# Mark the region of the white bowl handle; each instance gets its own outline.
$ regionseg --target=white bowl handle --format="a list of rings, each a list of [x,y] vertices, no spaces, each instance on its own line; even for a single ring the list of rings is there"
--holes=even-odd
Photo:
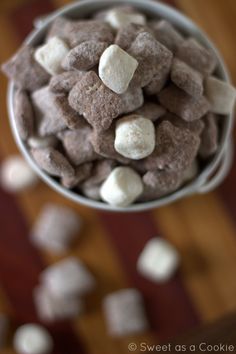
[[[198,189],[197,192],[203,194],[203,193],[207,193],[213,190],[221,184],[228,174],[232,166],[233,162],[234,152],[232,139],[230,139],[230,140],[225,147],[221,160],[217,169],[216,173],[202,184]]]

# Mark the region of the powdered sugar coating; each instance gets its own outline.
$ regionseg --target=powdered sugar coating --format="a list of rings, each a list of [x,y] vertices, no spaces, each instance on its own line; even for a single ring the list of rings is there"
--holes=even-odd
[[[189,95],[174,85],[170,85],[159,93],[158,96],[160,103],[171,112],[175,114],[183,119],[187,121],[193,121],[199,119],[205,115],[210,109],[210,105],[206,98],[202,96],[196,98]]]
[[[105,86],[96,74],[95,72],[91,71],[86,73],[82,80],[75,85],[72,89],[69,94],[69,103],[72,108],[80,114],[82,114],[87,121],[96,129],[102,130],[108,129],[114,119],[121,113],[123,108],[123,104],[122,100],[119,95],[118,95]]]

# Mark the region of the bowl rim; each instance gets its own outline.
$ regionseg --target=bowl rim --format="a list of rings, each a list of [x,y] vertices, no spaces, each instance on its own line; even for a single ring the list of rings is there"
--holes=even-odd
[[[221,141],[217,153],[199,175],[193,180],[176,191],[161,198],[151,201],[134,204],[127,207],[116,207],[105,203],[101,201],[96,201],[78,194],[64,187],[51,176],[39,168],[31,156],[26,144],[20,137],[15,123],[13,107],[14,83],[10,82],[8,86],[8,109],[12,131],[18,146],[21,152],[31,167],[41,179],[53,189],[67,198],[77,203],[96,209],[114,212],[139,212],[163,206],[187,196],[197,193],[201,186],[205,184],[219,164],[222,158],[226,144],[230,137],[233,125],[233,112],[225,117],[225,123]],[[166,4],[151,0],[112,0],[112,6],[126,4],[135,6],[143,11],[155,13],[155,17],[159,16],[170,21],[175,25],[187,33],[191,28],[191,34],[212,50],[215,54],[219,63],[218,71],[221,78],[226,82],[230,82],[229,75],[225,64],[218,50],[205,33],[189,18],[177,10]],[[67,15],[78,9],[86,9],[88,13],[111,6],[111,0],[81,0],[67,5],[57,10],[45,18],[41,24],[40,28],[34,29],[27,37],[24,43],[29,44],[35,44],[38,40],[46,31],[51,22],[60,16]],[[91,6],[93,9],[88,10]]]

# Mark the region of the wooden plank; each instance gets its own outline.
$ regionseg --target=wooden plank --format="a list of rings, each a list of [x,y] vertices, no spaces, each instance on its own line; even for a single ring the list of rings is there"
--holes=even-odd
[[[182,263],[180,271],[184,282],[190,293],[193,302],[201,315],[203,321],[215,320],[221,316],[236,309],[236,286],[235,282],[236,262],[236,250],[235,229],[226,211],[217,196],[213,194],[209,194],[205,196],[192,197],[155,211],[153,213],[155,219],[158,223],[163,235],[176,245],[182,256]]]

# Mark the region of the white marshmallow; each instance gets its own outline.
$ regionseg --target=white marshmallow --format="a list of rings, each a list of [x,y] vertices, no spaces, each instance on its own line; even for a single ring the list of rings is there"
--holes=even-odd
[[[70,297],[72,296],[67,297],[63,296],[64,297],[56,297],[51,294],[46,287],[41,285],[37,287],[34,291],[34,300],[38,316],[43,321],[52,322],[52,321],[68,319],[74,318],[82,312],[83,308],[83,303],[79,297]]]
[[[137,267],[138,271],[147,278],[156,282],[163,282],[169,280],[175,271],[179,263],[179,255],[175,248],[167,241],[163,239],[159,238],[153,238],[146,244],[138,260]]]
[[[118,94],[123,94],[128,88],[130,82],[138,65],[137,59],[135,59],[117,45],[111,45],[105,50],[100,58],[99,67],[99,75],[101,79],[106,86],[113,91]]]
[[[116,151],[123,156],[131,159],[138,160],[146,157],[152,153],[155,147],[155,128],[153,122],[150,120],[138,115],[130,115],[125,117],[118,120],[116,124],[115,137],[114,146]]]
[[[14,336],[14,348],[17,353],[22,354],[47,354],[51,353],[53,346],[53,341],[51,336],[47,330],[43,327],[39,325],[33,324],[27,324],[18,328]]]
[[[108,330],[110,335],[118,337],[119,336],[123,336],[132,335],[144,332],[148,329],[149,326],[143,304],[143,299],[141,294],[138,290],[130,288],[131,289],[122,289],[108,295],[104,298],[103,303],[104,312]]]
[[[134,170],[128,167],[116,167],[110,174],[101,187],[100,193],[103,200],[112,205],[120,207],[125,207],[129,205],[134,202],[137,197],[142,194],[143,190],[143,186],[141,178]]]
[[[36,136],[32,136],[27,140],[28,146],[34,149],[42,148],[46,148],[52,146],[54,147],[57,143],[57,139],[53,136],[48,136],[42,137]]]
[[[62,61],[68,53],[70,49],[64,41],[58,37],[53,37],[49,39],[47,43],[36,49],[34,56],[36,61],[37,61],[49,74],[54,75],[58,74],[63,71],[61,65]]]
[[[74,257],[71,257],[58,262],[49,267],[42,273],[41,278],[43,285],[49,290],[51,294],[57,297],[82,295],[90,291],[94,288],[95,284],[95,280],[92,274],[88,270],[83,263]]]
[[[109,23],[111,26],[112,27],[117,30],[118,29],[131,23],[142,25],[145,25],[146,23],[146,19],[144,15],[136,13],[126,13],[118,9],[114,10],[112,10],[108,12],[105,18],[105,21]]]
[[[23,190],[36,184],[38,180],[37,176],[29,166],[25,160],[20,156],[12,156],[3,161],[1,166],[0,177],[1,184],[4,189],[10,192],[18,192]]]
[[[213,113],[220,114],[229,114],[232,112],[236,97],[236,90],[233,86],[228,83],[211,76],[206,79],[205,84],[205,94],[211,105],[211,110]]]

